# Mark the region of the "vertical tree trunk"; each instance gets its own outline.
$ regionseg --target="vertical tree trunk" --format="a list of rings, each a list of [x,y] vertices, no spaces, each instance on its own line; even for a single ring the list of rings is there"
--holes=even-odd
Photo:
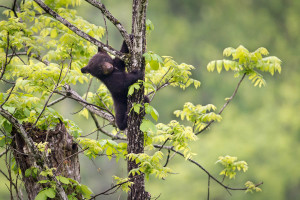
[[[46,150],[50,148],[51,152],[47,154],[48,168],[56,168],[55,175],[58,176],[58,175],[73,179],[80,182],[80,167],[78,153],[77,155],[78,149],[77,144],[73,142],[72,136],[70,136],[65,127],[63,123],[58,123],[55,130],[43,131],[37,128],[32,129],[32,125],[29,123],[22,124],[28,132],[31,133],[30,136],[35,143],[48,142]],[[20,168],[22,173],[22,178],[24,182],[25,188],[28,195],[28,199],[33,200],[42,188],[48,185],[39,184],[37,180],[46,179],[42,177],[35,177],[34,175],[26,176],[25,174],[26,170],[37,166],[36,162],[44,162],[46,161],[36,160],[28,154],[28,148],[25,142],[16,129],[13,129],[12,134],[14,135],[14,139],[12,144],[13,150],[15,148],[14,155],[16,162]],[[70,190],[65,193],[70,194],[75,191]]]
[[[140,70],[144,71],[145,65],[143,55],[146,49],[146,39],[145,35],[146,25],[146,13],[148,2],[148,0],[133,0],[132,23],[132,41],[131,56],[130,63],[128,67],[130,71],[134,69]],[[127,129],[128,145],[127,149],[128,153],[134,153],[136,154],[144,152],[144,137],[143,132],[140,131],[140,125],[143,118],[145,114],[143,113],[138,114],[134,112],[130,112],[128,119],[128,127]],[[133,186],[132,184],[131,189],[128,195],[128,200],[145,200],[150,199],[151,195],[145,191],[145,185],[144,174],[134,176],[130,175],[129,178],[132,178]],[[130,109],[133,102],[139,103],[143,102],[144,94],[144,89],[142,88],[128,99],[129,103],[128,104]],[[138,165],[133,161],[128,161],[128,173],[133,169],[138,168]]]

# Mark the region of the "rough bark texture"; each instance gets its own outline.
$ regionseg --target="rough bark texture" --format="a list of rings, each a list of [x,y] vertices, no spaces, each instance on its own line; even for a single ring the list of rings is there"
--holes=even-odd
[[[129,66],[128,67],[130,71],[136,69],[144,71],[145,65],[143,55],[145,53],[146,45],[145,31],[146,23],[146,9],[148,4],[148,0],[133,0],[132,23],[132,48],[130,53],[131,57]],[[136,154],[144,152],[144,134],[140,130],[140,125],[143,118],[145,114],[143,113],[138,114],[134,112],[131,112],[128,119],[128,126],[127,131],[128,145],[127,149],[128,153],[134,153]],[[145,191],[145,185],[144,174],[134,176],[130,175],[129,177],[133,183],[128,194],[128,200],[146,200],[151,198],[151,194]],[[128,100],[129,110],[133,102],[141,103],[143,100],[144,89],[142,87],[138,92],[134,93]],[[128,164],[128,171],[129,173],[132,169],[139,168],[135,161],[130,161],[129,159]]]
[[[78,154],[77,155],[78,149],[77,144],[73,143],[72,136],[69,135],[63,123],[59,123],[54,130],[44,131],[37,128],[32,129],[32,125],[28,123],[23,124],[23,125],[28,133],[30,133],[29,137],[36,143],[44,142],[48,142],[47,148],[52,150],[47,156],[47,163],[49,168],[56,168],[55,175],[59,175],[73,179],[80,182],[80,168]],[[17,163],[21,170],[24,183],[26,191],[28,195],[28,199],[34,199],[35,197],[43,187],[43,185],[37,183],[37,181],[42,179],[42,177],[33,178],[32,176],[26,177],[24,172],[29,168],[37,166],[37,162],[43,162],[40,160],[36,161],[33,157],[28,154],[28,147],[23,139],[16,129],[13,129],[12,134],[15,136],[12,145],[13,149],[15,149],[14,154]],[[67,194],[73,193],[70,189]]]

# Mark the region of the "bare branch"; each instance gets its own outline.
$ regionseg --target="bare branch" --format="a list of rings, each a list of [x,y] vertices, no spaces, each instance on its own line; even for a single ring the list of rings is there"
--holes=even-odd
[[[235,96],[236,95],[239,88],[246,75],[246,73],[244,73],[242,77],[238,83],[237,86],[232,95],[226,102],[221,109],[218,114],[220,115],[228,105]],[[194,134],[197,135],[201,133],[207,129],[214,121],[215,123],[214,119],[213,121],[211,121],[200,131]]]
[[[72,99],[76,101],[82,105],[90,111],[95,114],[107,120],[111,123],[114,123],[114,116],[100,109],[103,109],[93,104],[89,103],[82,98],[78,93],[73,90],[72,90],[70,86],[66,84],[67,85],[64,85],[65,92],[66,94],[61,93],[56,91],[55,93],[57,93],[61,95],[65,96],[68,98]]]
[[[58,102],[62,101],[68,97],[64,96],[62,97],[61,97],[57,99],[52,102],[51,102],[46,106],[49,107],[50,107],[57,103],[60,103]]]
[[[0,106],[1,107],[7,102],[11,95],[13,90],[14,90],[14,89],[16,85],[14,84],[10,89],[9,93],[5,100],[4,101]]]
[[[102,132],[104,134],[110,137],[114,140],[128,140],[124,137],[122,137],[117,135],[113,135],[113,134],[108,132],[101,128],[101,126],[100,126],[96,117],[94,113],[90,112],[91,115],[93,119],[98,130]]]
[[[101,11],[106,18],[113,24],[114,24],[116,28],[117,28],[124,39],[129,49],[131,49],[130,35],[129,37],[129,35],[123,26],[120,22],[120,21],[115,18],[106,8],[102,3],[95,0],[84,0],[89,3],[95,7],[101,10]]]
[[[0,7],[7,9],[12,10],[12,9],[6,6],[0,5]]]
[[[114,49],[108,45],[106,45],[101,42],[97,40],[93,37],[87,34],[81,30],[62,17],[57,13],[40,0],[34,0],[45,12],[49,14],[68,28],[76,34],[86,40],[92,43],[108,52],[117,57],[123,60],[125,60],[125,54],[122,53]]]
[[[119,189],[122,185],[130,181],[131,180],[128,180],[126,181],[115,185],[103,192],[93,196],[91,199],[96,199],[96,197],[102,195],[107,195],[112,193],[107,193],[110,191],[114,189],[115,188],[117,188],[114,192]]]

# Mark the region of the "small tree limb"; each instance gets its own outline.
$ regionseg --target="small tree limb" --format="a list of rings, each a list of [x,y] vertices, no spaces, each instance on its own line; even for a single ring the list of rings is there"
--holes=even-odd
[[[62,17],[57,13],[40,0],[34,0],[45,12],[49,14],[68,28],[76,34],[86,40],[92,43],[108,52],[117,57],[123,60],[125,60],[125,54],[122,53],[116,50],[108,45],[106,45],[98,40],[79,29],[68,21]]]
[[[227,190],[244,190],[244,191],[248,189],[247,187],[242,188],[238,188],[230,187],[226,185],[225,185],[220,181],[216,178],[201,165],[197,162],[189,158],[187,160],[192,163],[194,164],[204,171],[210,178],[216,182],[221,186]],[[184,158],[185,158],[184,154],[180,152],[175,150],[173,146],[165,146],[162,148],[169,150],[170,150],[179,155],[183,157]],[[163,146],[159,145],[152,145],[156,148],[160,148]],[[256,187],[263,184],[263,182],[260,183],[255,185]]]
[[[95,0],[84,0],[87,2],[100,10],[103,14],[111,23],[115,25],[116,29],[117,28],[124,39],[127,45],[129,50],[131,49],[130,35],[129,37],[129,35],[123,26],[120,22],[120,21],[115,18],[106,8],[104,4]]]

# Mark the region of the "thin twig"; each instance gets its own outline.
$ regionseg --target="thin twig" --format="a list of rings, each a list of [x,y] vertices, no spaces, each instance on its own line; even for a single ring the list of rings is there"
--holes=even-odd
[[[210,198],[210,178],[212,177],[208,176],[208,189],[207,200],[211,199]]]
[[[13,90],[14,90],[14,89],[16,85],[14,84],[12,87],[12,89],[11,87],[8,95],[4,101],[0,106],[1,107],[7,102],[11,95]]]
[[[98,121],[94,113],[90,112],[91,115],[93,119],[98,130],[102,132],[104,134],[110,137],[114,140],[128,140],[124,137],[122,137],[117,135],[113,135],[113,134],[106,131],[102,129],[98,122]]]
[[[221,186],[227,190],[229,191],[230,190],[245,190],[249,189],[247,187],[243,188],[236,188],[230,187],[226,185],[225,185],[211,174],[201,165],[197,162],[189,158],[187,160],[190,162],[194,164],[204,171],[207,175]],[[173,146],[166,146],[162,148],[170,150],[179,155],[183,157],[184,158],[185,158],[184,154],[183,154],[180,152],[175,150]],[[161,148],[161,145],[152,145],[156,148]],[[263,182],[260,183],[255,185],[256,187],[263,184]]]
[[[242,77],[238,83],[236,88],[233,93],[231,97],[227,99],[226,103],[225,103],[221,109],[218,114],[220,115],[228,105],[235,96],[236,95],[239,88],[246,75],[246,73],[244,73]],[[200,131],[194,134],[197,135],[201,133],[207,129],[211,124],[215,122],[214,120],[211,121]]]
[[[84,0],[100,10],[107,19],[117,28],[124,39],[130,51],[131,48],[130,37],[126,30],[123,26],[118,19],[117,19],[106,9],[105,5],[100,2],[98,2],[95,0]]]
[[[50,107],[57,103],[60,103],[58,102],[62,101],[68,97],[65,96],[63,96],[57,99],[52,102],[51,102],[46,106],[49,107]]]
[[[117,187],[118,190],[119,188],[120,187],[124,184],[130,181],[131,180],[126,180],[128,181],[125,181],[121,183],[117,184],[110,188],[105,191],[93,196],[91,199],[94,199],[98,196],[103,195],[107,195],[107,193]]]

